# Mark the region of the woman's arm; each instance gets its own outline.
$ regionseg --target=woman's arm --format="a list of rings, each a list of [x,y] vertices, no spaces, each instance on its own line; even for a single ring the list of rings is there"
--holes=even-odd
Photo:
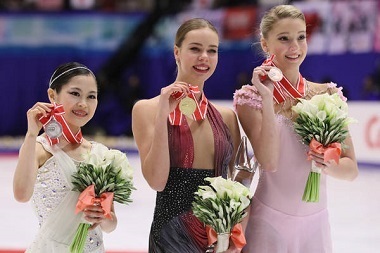
[[[25,137],[24,142],[21,147],[19,153],[18,160],[13,180],[13,190],[15,199],[20,202],[28,202],[33,194],[35,181],[37,176],[37,171],[39,166],[37,158],[37,150],[41,145],[36,143],[36,135],[29,133],[27,133]]]
[[[48,159],[48,153],[43,149],[42,145],[36,142],[36,139],[42,126],[38,119],[41,115],[44,116],[49,112],[52,105],[47,103],[37,102],[34,106],[27,111],[28,129],[23,143],[20,149],[18,160],[13,180],[13,190],[15,199],[21,202],[25,202],[29,201],[33,193],[35,181],[36,181],[37,173],[38,168]]]
[[[261,100],[258,100],[258,95],[251,89],[247,89],[247,92],[243,92],[242,96],[253,96],[244,99],[245,101],[254,100],[254,95],[257,98],[256,107],[249,104],[250,103],[237,104],[236,109],[238,117],[243,129],[251,144],[255,155],[262,169],[269,171],[275,171],[277,165],[279,154],[279,133],[277,127],[274,110],[273,99],[273,83],[268,80],[261,83],[259,76],[265,75],[269,67],[267,66],[261,66],[254,69],[251,82],[260,96]]]
[[[152,99],[138,101],[134,106],[132,112],[132,129],[139,152],[141,162],[142,170],[144,177],[152,189],[157,191],[161,191],[165,188],[170,169],[170,161],[168,141],[168,134],[167,125],[169,113],[173,111],[180,101],[172,97],[175,92],[179,92],[185,95],[189,94],[189,85],[183,82],[177,81],[161,89],[160,95]]]
[[[158,191],[162,191],[165,187],[169,175],[170,163],[167,128],[167,114],[156,108],[160,105],[146,100],[137,102],[133,108],[132,113],[132,125],[133,133],[139,152],[141,163],[142,172],[146,180],[152,189]]]

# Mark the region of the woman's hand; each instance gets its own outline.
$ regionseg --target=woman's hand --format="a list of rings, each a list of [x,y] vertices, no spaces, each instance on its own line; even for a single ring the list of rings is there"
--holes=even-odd
[[[38,134],[42,127],[42,123],[39,121],[39,117],[46,116],[51,112],[53,105],[49,103],[37,102],[34,106],[27,111],[28,130],[28,134],[29,133],[33,135],[38,135]]]
[[[105,220],[108,219],[104,214],[104,211],[100,205],[88,205],[83,211],[84,215],[84,219],[92,224],[92,226],[88,229],[94,229],[99,225]]]
[[[324,153],[321,154],[311,150],[308,153],[309,158],[313,160],[316,166],[317,167],[321,169],[321,170],[324,174],[328,174],[329,169],[338,165],[336,163],[334,160],[326,161],[325,163],[324,158]]]
[[[190,92],[189,84],[185,83],[186,82],[175,81],[175,82],[161,89],[160,99],[159,103],[161,108],[165,109],[167,112],[164,113],[168,114],[173,111],[178,104],[181,99],[189,94]]]
[[[273,96],[273,92],[274,86],[273,82],[268,78],[267,78],[263,81],[262,82],[263,77],[267,76],[270,69],[274,67],[271,66],[259,66],[255,68],[254,68],[251,81],[252,83],[256,88],[262,97],[271,96]]]

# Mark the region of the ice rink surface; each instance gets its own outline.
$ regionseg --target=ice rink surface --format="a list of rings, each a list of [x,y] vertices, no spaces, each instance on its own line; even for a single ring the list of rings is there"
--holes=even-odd
[[[360,175],[354,182],[348,182],[328,178],[329,210],[334,248],[334,253],[380,253],[380,167],[368,166],[360,166]],[[107,252],[130,253],[147,253],[147,240],[152,219],[155,200],[155,192],[151,190],[142,177],[139,158],[136,152],[128,153],[128,157],[135,170],[135,185],[137,190],[132,193],[133,203],[127,206],[116,203],[116,212],[118,219],[118,228],[113,232],[104,236]],[[13,175],[17,160],[17,155],[0,155],[0,193],[0,253],[9,250],[23,250],[31,243],[37,230],[37,221],[30,203],[18,203],[13,199],[12,185]],[[256,175],[252,187],[253,191],[258,180]]]

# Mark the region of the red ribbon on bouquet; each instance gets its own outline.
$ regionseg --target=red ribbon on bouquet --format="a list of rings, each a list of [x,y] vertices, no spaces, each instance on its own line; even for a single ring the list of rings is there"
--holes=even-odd
[[[112,192],[107,192],[103,193],[98,197],[96,196],[95,191],[95,187],[92,183],[92,185],[88,186],[80,195],[77,202],[75,212],[76,214],[80,212],[86,208],[88,206],[96,204],[99,204],[104,212],[104,216],[109,219],[112,219],[111,213],[111,209],[113,201],[114,193]]]
[[[80,129],[76,134],[72,132],[63,116],[64,112],[63,105],[59,105],[55,103],[54,102],[54,106],[50,112],[45,116],[40,117],[39,120],[42,123],[44,128],[50,121],[55,119],[55,120],[61,124],[62,128],[62,134],[66,140],[70,143],[81,143],[83,139],[82,134]],[[46,136],[51,146],[52,145],[59,143],[59,138],[51,138],[48,136]]]
[[[339,164],[339,160],[341,153],[341,144],[336,142],[334,143],[332,143],[326,146],[323,146],[321,143],[314,139],[312,139],[309,145],[310,149],[315,152],[319,154],[324,154],[324,162],[330,161],[331,160],[335,160],[336,163]]]
[[[205,119],[207,111],[208,105],[208,100],[204,94],[205,93],[202,93],[202,97],[200,102],[198,104],[198,102],[194,94],[199,93],[200,93],[198,86],[195,86],[189,85],[190,92],[192,92],[187,96],[194,100],[196,104],[196,108],[192,116],[195,121]],[[173,125],[181,125],[182,121],[182,114],[179,108],[179,104],[178,104],[174,111],[172,111],[169,115],[169,120],[172,126]],[[182,98],[183,94],[182,92],[176,92],[172,94],[173,98],[177,99],[177,100]]]
[[[299,74],[298,82],[295,88],[284,75],[280,81],[276,82],[272,82],[274,83],[274,87],[273,94],[274,99],[278,104],[284,101],[285,101],[286,97],[297,98],[301,98],[305,95],[306,87],[304,83],[304,80],[301,74]],[[272,55],[272,56],[265,60],[262,64],[262,65],[267,66],[272,66],[276,67],[276,66],[273,61],[275,55]]]
[[[246,241],[242,227],[243,226],[239,223],[232,228],[230,235],[230,237],[237,249],[238,248],[240,250],[246,245]],[[208,238],[208,244],[211,245],[217,242],[217,234],[215,230],[211,227],[207,225],[206,227],[206,231]]]

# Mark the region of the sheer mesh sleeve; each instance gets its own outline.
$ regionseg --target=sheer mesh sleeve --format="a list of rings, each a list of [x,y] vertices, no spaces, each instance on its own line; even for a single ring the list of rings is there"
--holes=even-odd
[[[247,105],[256,109],[261,110],[262,108],[262,99],[257,90],[254,86],[250,85],[245,85],[240,89],[235,91],[233,98],[233,106],[236,112],[236,106],[239,105]]]

